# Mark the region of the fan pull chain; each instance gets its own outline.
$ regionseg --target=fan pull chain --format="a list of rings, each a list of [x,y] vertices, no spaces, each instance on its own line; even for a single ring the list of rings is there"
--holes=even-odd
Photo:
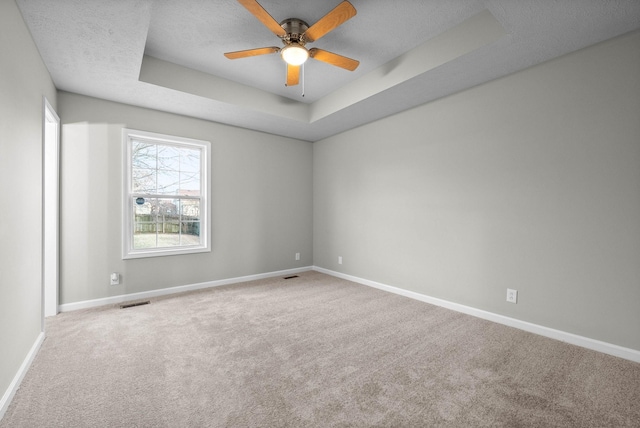
[[[301,66],[301,71],[302,89],[302,97],[306,96],[305,95],[305,76],[304,71],[305,69],[304,62]]]

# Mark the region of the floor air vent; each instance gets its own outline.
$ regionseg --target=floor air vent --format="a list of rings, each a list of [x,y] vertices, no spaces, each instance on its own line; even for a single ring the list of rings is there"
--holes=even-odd
[[[120,305],[121,310],[122,309],[134,307],[144,305],[146,305],[150,303],[150,301],[140,301],[142,302],[138,302],[125,304]]]
[[[291,275],[293,276],[289,276],[282,278],[286,280],[287,279],[297,278],[300,276],[296,275]]]

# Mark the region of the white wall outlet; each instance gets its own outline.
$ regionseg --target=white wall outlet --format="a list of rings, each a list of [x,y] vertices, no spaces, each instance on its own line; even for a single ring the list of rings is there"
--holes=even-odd
[[[120,276],[118,273],[114,272],[115,273],[111,273],[110,278],[110,285],[119,285],[120,283]]]
[[[506,301],[512,303],[517,303],[517,290],[511,289],[507,289],[507,294]]]
[[[338,264],[342,265],[341,264],[343,263],[342,256],[338,256]]]
[[[298,261],[300,260],[300,253],[298,252],[296,253],[295,254],[295,260]]]

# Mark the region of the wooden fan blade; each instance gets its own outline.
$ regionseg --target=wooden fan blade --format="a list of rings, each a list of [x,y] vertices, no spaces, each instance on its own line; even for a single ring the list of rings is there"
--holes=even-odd
[[[307,42],[312,42],[319,39],[329,32],[356,15],[356,10],[351,3],[345,0],[335,8],[314,24],[304,33],[304,37]]]
[[[359,61],[324,50],[316,48],[311,48],[309,52],[310,57],[323,62],[346,69],[350,71],[354,71],[359,65]]]
[[[287,79],[286,86],[293,86],[299,84],[300,70],[300,66],[294,66],[287,64]]]
[[[283,37],[286,35],[286,32],[272,16],[255,0],[237,0],[242,5],[265,25],[271,31],[278,36]]]
[[[277,47],[266,47],[262,48],[244,50],[240,51],[230,52],[224,54],[227,58],[232,59],[236,59],[267,54],[275,53],[281,50]]]

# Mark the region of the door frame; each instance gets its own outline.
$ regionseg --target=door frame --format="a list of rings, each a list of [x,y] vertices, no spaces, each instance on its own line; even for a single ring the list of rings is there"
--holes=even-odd
[[[44,331],[44,318],[58,314],[59,278],[59,262],[60,188],[60,119],[46,97],[43,97],[43,119],[42,176],[42,331]]]

